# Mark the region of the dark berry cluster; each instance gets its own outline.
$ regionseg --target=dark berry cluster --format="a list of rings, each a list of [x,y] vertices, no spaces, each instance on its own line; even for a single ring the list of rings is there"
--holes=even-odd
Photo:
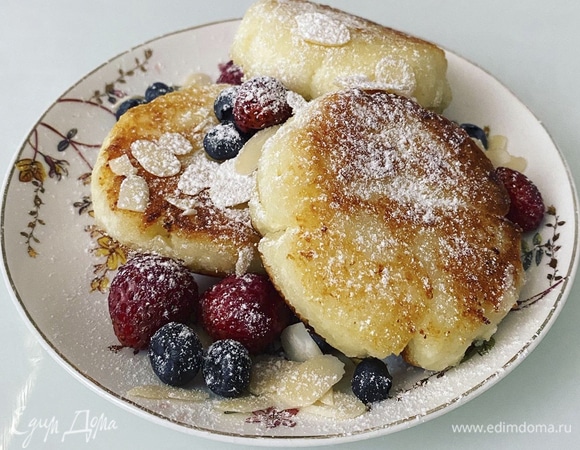
[[[242,82],[240,78],[235,78],[236,83],[239,79],[240,84],[233,84],[222,91],[217,97],[214,104],[214,112],[216,117],[220,122],[207,133],[203,141],[204,149],[211,158],[220,161],[234,158],[253,134],[262,129],[285,122],[292,115],[292,109],[286,100],[287,90],[279,81],[271,77],[261,76]],[[236,73],[241,73],[239,69]]]
[[[541,193],[535,184],[527,177],[522,173],[509,167],[497,167],[494,172],[493,176],[502,183],[510,199],[510,208],[506,218],[513,222],[524,232],[536,230],[541,224],[545,214],[545,206]],[[488,149],[488,140],[486,131],[479,126],[469,123],[463,123],[459,125],[472,139],[478,139],[486,150]]]
[[[125,113],[130,109],[139,105],[144,104],[150,102],[154,100],[158,97],[166,94],[175,90],[175,88],[161,82],[156,82],[147,87],[144,96],[138,96],[132,97],[122,102],[117,109],[115,114],[117,121]]]
[[[251,367],[250,355],[264,351],[279,337],[281,332],[295,318],[266,276],[253,274],[227,277],[208,290],[200,298],[194,275],[183,265],[172,259],[152,254],[135,254],[119,269],[112,282],[108,297],[109,311],[114,331],[121,344],[136,350],[147,349],[153,370],[162,382],[175,386],[181,386],[193,380],[201,370],[207,387],[218,395],[229,397],[240,395],[248,385]],[[199,321],[213,342],[205,354],[199,336],[190,326]]]

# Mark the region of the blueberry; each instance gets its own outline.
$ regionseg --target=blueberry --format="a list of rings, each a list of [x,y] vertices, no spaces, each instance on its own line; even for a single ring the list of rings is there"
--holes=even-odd
[[[387,398],[392,384],[392,378],[385,363],[383,361],[373,357],[369,357],[362,360],[355,369],[351,382],[352,390],[356,397],[364,403],[369,404],[383,400]]]
[[[231,339],[217,340],[209,347],[205,358],[202,371],[206,385],[212,392],[220,396],[228,398],[236,397],[242,394],[249,384],[251,368],[252,364],[248,350],[239,342]]]
[[[203,140],[203,145],[206,152],[212,159],[222,161],[233,158],[237,155],[249,137],[245,133],[241,133],[236,127],[234,123],[230,121],[225,121],[215,126],[208,131]]]
[[[117,120],[119,120],[122,115],[127,111],[132,108],[139,105],[146,103],[145,99],[141,97],[133,97],[122,102],[119,106],[115,114]]]
[[[464,123],[459,126],[467,132],[470,137],[480,140],[484,148],[487,149],[488,147],[487,135],[483,129],[476,125],[468,123]]]
[[[150,102],[158,97],[166,94],[173,91],[173,89],[164,83],[160,82],[156,82],[151,85],[146,89],[145,96],[145,101]]]
[[[199,372],[203,363],[203,347],[196,333],[190,328],[182,323],[170,322],[159,329],[152,337],[149,344],[149,356],[152,368],[161,381],[172,386],[181,386],[191,381]]]
[[[218,94],[214,103],[214,112],[217,118],[220,122],[225,121],[233,121],[233,111],[234,103],[238,90],[238,86],[232,86],[225,89]]]

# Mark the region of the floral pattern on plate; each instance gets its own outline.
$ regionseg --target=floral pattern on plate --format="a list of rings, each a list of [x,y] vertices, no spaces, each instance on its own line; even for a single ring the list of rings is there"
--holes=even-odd
[[[216,438],[225,437],[241,442],[275,446],[303,440],[309,445],[376,436],[406,428],[449,411],[486,390],[516,366],[532,350],[554,322],[565,301],[578,261],[578,226],[576,196],[565,163],[543,127],[509,91],[487,73],[452,53],[448,53],[450,80],[456,100],[445,113],[451,119],[489,125],[495,133],[508,136],[510,150],[520,154],[523,148],[530,164],[526,172],[538,184],[549,207],[543,228],[523,239],[522,253],[529,277],[519,305],[506,318],[491,342],[475,344],[459,367],[433,374],[409,367],[393,356],[390,361],[395,381],[390,398],[359,418],[345,421],[327,420],[291,410],[261,409],[249,414],[226,414],[216,411],[208,400],[198,403],[145,399],[128,399],[126,393],[138,384],[156,383],[145,355],[118,348],[109,350],[116,342],[107,318],[106,295],[109,282],[116,269],[126,261],[127,250],[94,227],[88,181],[100,144],[115,121],[114,110],[121,100],[141,93],[155,80],[178,85],[194,71],[217,75],[217,65],[227,60],[227,51],[237,25],[236,20],[185,30],[156,39],[110,60],[85,77],[58,99],[36,124],[16,156],[5,186],[2,209],[2,239],[5,277],[26,320],[55,359],[99,394],[146,418],[183,431]],[[549,177],[544,171],[545,166],[551,167]]]

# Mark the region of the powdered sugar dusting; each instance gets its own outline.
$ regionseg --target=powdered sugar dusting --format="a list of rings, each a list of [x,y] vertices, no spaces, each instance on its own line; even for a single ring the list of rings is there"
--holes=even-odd
[[[142,177],[135,175],[129,175],[122,181],[119,192],[117,203],[117,208],[138,212],[144,212],[149,201],[149,187],[146,181]]]
[[[350,33],[348,27],[340,21],[327,15],[316,12],[307,12],[296,16],[296,28],[297,34],[305,40],[311,43],[329,46],[338,46],[346,44],[350,41]]]
[[[135,175],[137,172],[136,168],[134,167],[126,154],[124,154],[117,158],[113,159],[109,161],[109,166],[112,172],[117,175],[124,176]]]
[[[331,161],[339,183],[343,185],[349,195],[357,196],[366,201],[383,197],[395,200],[406,207],[400,209],[398,213],[405,214],[407,220],[415,220],[431,223],[435,220],[439,211],[453,212],[467,205],[467,199],[471,198],[469,191],[461,191],[461,180],[465,178],[464,169],[453,158],[450,163],[448,157],[437,148],[439,144],[434,138],[432,132],[416,119],[409,119],[402,108],[387,109],[374,105],[364,108],[360,108],[347,106],[353,125],[362,126],[364,130],[344,134],[335,153],[336,157]],[[459,134],[452,134],[447,137],[446,145],[458,149],[467,136]],[[330,115],[341,117],[339,111],[346,106],[338,104]],[[352,94],[355,102],[358,95],[365,95],[362,91],[354,90]],[[376,117],[385,117],[381,125],[376,124]]]
[[[203,190],[208,189],[210,198],[216,207],[222,209],[235,206],[246,203],[249,201],[255,186],[255,173],[251,173],[247,175],[242,175],[235,170],[236,158],[219,163],[208,158],[205,153],[200,151],[193,156],[191,162],[181,175],[178,184],[178,189],[183,193],[190,196],[196,195]]]
[[[185,194],[191,196],[197,195],[201,191],[207,188],[212,184],[219,166],[219,162],[209,159],[204,152],[199,151],[194,154],[190,163],[179,178],[178,185],[178,189]]]
[[[154,142],[146,140],[138,140],[131,143],[130,149],[132,154],[146,171],[158,177],[167,177],[175,175],[181,170],[181,164],[178,158],[170,151],[160,146]]]
[[[248,175],[242,175],[237,172],[235,168],[236,161],[233,158],[220,164],[218,168],[215,172],[215,176],[209,188],[209,193],[213,203],[219,208],[223,208],[235,206],[246,203],[249,201],[255,186],[255,171]]]
[[[178,133],[165,133],[161,135],[158,141],[158,145],[162,148],[165,149],[175,155],[185,155],[189,153],[193,150],[193,146],[185,137]]]

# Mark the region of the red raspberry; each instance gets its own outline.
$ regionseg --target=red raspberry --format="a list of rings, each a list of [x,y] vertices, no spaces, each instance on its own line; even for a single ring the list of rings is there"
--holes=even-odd
[[[201,302],[203,327],[214,340],[233,339],[244,345],[251,353],[256,354],[263,352],[274,340],[278,338],[283,329],[290,324],[293,316],[290,310],[266,276],[255,274],[248,274],[241,276],[229,276],[211,288],[202,295]]]
[[[509,211],[506,217],[521,228],[525,232],[534,230],[538,228],[544,217],[545,209],[541,194],[535,184],[521,172],[505,167],[498,167],[495,171],[498,178],[503,184],[507,191],[511,201]]]
[[[220,64],[218,65],[220,72],[220,74],[216,82],[219,84],[222,83],[227,84],[238,85],[242,84],[243,73],[242,69],[231,61],[226,62],[228,63]]]
[[[139,350],[147,348],[151,337],[159,328],[170,322],[178,322],[185,323],[193,317],[198,317],[200,309],[198,287],[193,274],[181,264],[169,258],[151,254],[140,254],[132,257],[118,271],[111,284],[108,296],[109,311],[115,334],[122,345]]]
[[[285,122],[292,114],[292,109],[287,101],[287,90],[279,81],[271,77],[262,76],[251,79],[245,82],[240,86],[234,103],[233,112],[234,121],[237,127],[243,132],[249,132],[259,130],[267,127]]]

